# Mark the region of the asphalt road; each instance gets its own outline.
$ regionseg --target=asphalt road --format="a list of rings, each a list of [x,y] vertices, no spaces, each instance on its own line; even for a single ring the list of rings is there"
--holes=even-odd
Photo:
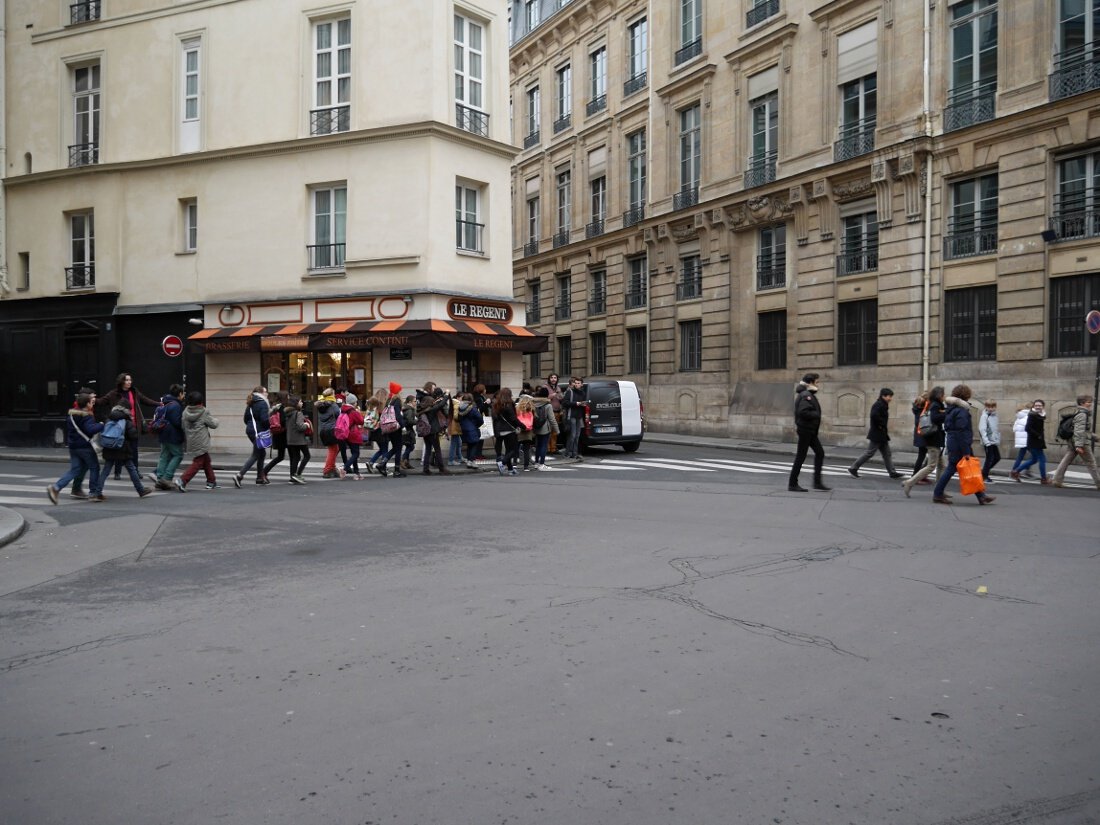
[[[549,823],[774,823],[898,825],[1081,825],[1100,821],[1100,716],[1096,711],[1100,507],[1095,492],[998,483],[992,508],[957,496],[955,507],[933,506],[927,486],[908,499],[880,474],[852,480],[834,461],[831,493],[788,494],[781,457],[646,444],[640,452],[593,451],[583,465],[511,478],[472,476],[233,486],[137,498],[112,481],[107,504],[47,503],[41,485],[61,472],[58,464],[0,463],[0,497],[26,498],[27,534],[0,551],[0,819],[4,823]]]

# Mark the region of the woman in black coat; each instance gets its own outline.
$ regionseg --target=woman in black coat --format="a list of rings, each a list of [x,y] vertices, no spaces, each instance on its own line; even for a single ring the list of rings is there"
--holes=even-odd
[[[263,470],[267,448],[257,445],[257,432],[269,431],[269,413],[268,394],[265,387],[257,386],[249,395],[243,417],[247,437],[253,445],[250,457],[233,478],[234,485],[239,489],[242,485],[244,475],[255,465],[257,470],[256,484],[268,484],[269,482]]]
[[[1015,481],[1020,481],[1020,475],[1026,472],[1037,462],[1039,463],[1041,485],[1049,485],[1052,481],[1047,475],[1045,450],[1047,445],[1045,439],[1045,402],[1041,399],[1036,399],[1029,412],[1025,426],[1025,432],[1027,436],[1027,447],[1030,458],[1009,474]]]

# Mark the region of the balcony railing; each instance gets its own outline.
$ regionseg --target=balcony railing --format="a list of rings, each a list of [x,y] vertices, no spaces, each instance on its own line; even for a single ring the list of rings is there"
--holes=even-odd
[[[647,84],[647,72],[643,71],[638,74],[630,78],[624,82],[623,91],[623,96],[626,97],[644,88]]]
[[[88,264],[78,264],[65,268],[66,280],[66,290],[73,290],[94,289],[95,285],[95,263]]]
[[[779,13],[780,4],[778,0],[763,0],[763,2],[759,2],[746,13],[746,28],[750,28]]]
[[[869,153],[875,148],[875,132],[877,121],[876,116],[871,116],[851,124],[845,124],[840,128],[839,137],[834,146],[834,161],[841,161]]]
[[[485,224],[460,220],[456,220],[456,248],[460,250],[480,254],[484,254],[483,239]]]
[[[604,234],[604,219],[598,218],[587,224],[585,228],[585,236],[587,240]]]
[[[93,165],[98,163],[98,142],[88,143],[71,145],[68,147],[69,153],[69,167],[77,167],[87,165]]]
[[[571,113],[565,113],[555,120],[553,124],[553,131],[555,135],[570,128],[571,126]]]
[[[563,320],[567,320],[571,318],[571,307],[568,303],[562,304],[560,303],[555,306],[555,320],[559,321]]]
[[[748,157],[745,174],[745,189],[752,188],[773,182],[776,176],[777,151],[773,151]]]
[[[756,259],[757,289],[762,290],[777,288],[785,286],[786,265],[785,260],[785,250],[777,250],[769,253],[758,255]]]
[[[345,243],[313,245],[307,246],[308,262],[308,269],[312,271],[343,270],[345,262]]]
[[[1050,228],[1055,233],[1057,241],[1096,237],[1100,237],[1100,199],[1097,192],[1091,190],[1087,192],[1076,192],[1067,196],[1055,195],[1053,209],[1049,224]]]
[[[539,251],[539,241],[535,239],[526,242],[523,247],[523,253],[524,257],[537,255]]]
[[[878,265],[878,249],[861,248],[849,250],[837,256],[837,274],[841,276],[860,273],[877,271]]]
[[[350,131],[350,105],[328,107],[310,111],[310,131],[312,136],[323,135]]]
[[[699,37],[676,51],[674,58],[674,64],[679,65],[701,54],[702,50],[702,38]]]
[[[539,144],[540,142],[540,130],[534,130],[524,137],[523,149],[528,149]]]
[[[624,299],[625,303],[625,308],[628,310],[645,307],[647,302],[647,290],[644,288],[634,287],[625,293]]]
[[[88,22],[100,19],[101,13],[101,7],[100,0],[86,0],[82,2],[75,3],[70,5],[70,23],[73,24]]]
[[[979,229],[972,229],[968,231],[954,231],[944,237],[944,258],[953,259],[993,253],[998,251],[998,231],[996,225],[990,226],[986,225]]]
[[[587,102],[586,107],[586,115],[591,116],[607,108],[607,98],[606,94],[602,94]]]
[[[673,210],[680,210],[694,206],[699,203],[699,190],[697,186],[685,186],[678,192],[674,194],[673,201]]]
[[[527,305],[526,310],[526,315],[527,323],[531,324],[540,322],[541,314],[541,310],[538,303],[532,303]]]
[[[645,216],[645,209],[644,205],[639,205],[624,211],[622,219],[624,228],[635,226],[643,220]]]
[[[1088,43],[1057,55],[1054,62],[1054,70],[1049,79],[1049,95],[1051,100],[1058,100],[1100,88],[1100,43]]]
[[[588,302],[587,309],[590,316],[606,314],[606,292],[594,292],[591,298]]]
[[[472,108],[456,102],[456,126],[465,131],[482,136],[488,137],[489,114],[483,111]]]
[[[995,115],[996,80],[971,84],[950,92],[947,104],[944,109],[944,131],[948,132],[991,120]]]
[[[554,234],[552,241],[553,248],[558,248],[566,245],[570,243],[570,229],[561,229]]]
[[[681,273],[680,279],[676,285],[676,299],[679,301],[697,299],[702,297],[702,275],[700,267],[690,267],[684,269]]]

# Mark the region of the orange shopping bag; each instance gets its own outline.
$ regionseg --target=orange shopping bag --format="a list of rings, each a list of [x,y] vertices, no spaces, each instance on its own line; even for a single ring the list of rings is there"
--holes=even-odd
[[[976,457],[969,455],[960,459],[957,465],[957,471],[960,483],[960,491],[962,495],[969,495],[981,493],[985,490],[982,474],[982,464]]]

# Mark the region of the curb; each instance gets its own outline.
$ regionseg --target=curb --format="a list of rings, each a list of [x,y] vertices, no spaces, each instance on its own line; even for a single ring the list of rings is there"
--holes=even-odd
[[[26,528],[26,522],[22,515],[17,512],[6,507],[0,506],[0,548],[18,539],[24,532]]]

